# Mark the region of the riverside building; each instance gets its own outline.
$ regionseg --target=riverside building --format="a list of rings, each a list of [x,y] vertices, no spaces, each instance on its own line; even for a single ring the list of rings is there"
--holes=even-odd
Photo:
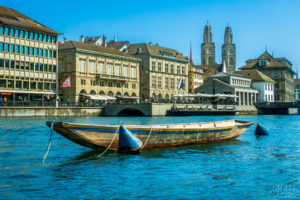
[[[142,59],[142,63],[141,72],[142,75],[141,80],[142,85],[141,94],[142,98],[147,99],[151,99],[155,101],[167,101],[172,98],[173,94],[188,94],[188,59],[176,50],[163,47],[149,43],[142,43],[140,44],[133,44],[129,46],[128,53],[138,58]]]
[[[58,33],[51,29],[20,13],[10,8],[6,7],[0,6],[0,96],[2,100],[14,103],[20,101],[41,101],[54,99],[57,88],[56,82],[57,76],[57,39]]]
[[[100,100],[102,95],[113,97],[125,100],[136,100],[139,98],[140,90],[140,73],[139,69],[141,60],[129,54],[120,51],[116,49],[82,42],[69,41],[59,44],[59,74],[60,96],[63,101],[80,102],[84,101],[84,97],[88,97],[92,100]],[[61,86],[64,80],[70,76],[71,87],[62,88]]]

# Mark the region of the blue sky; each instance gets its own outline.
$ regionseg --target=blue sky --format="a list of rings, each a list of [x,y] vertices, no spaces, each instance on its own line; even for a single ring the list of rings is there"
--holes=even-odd
[[[259,57],[266,49],[276,57],[287,57],[300,72],[300,1],[296,0],[190,0],[154,0],[150,1],[142,0],[105,1],[97,0],[75,1],[54,0],[48,1],[26,0],[2,0],[0,4],[12,8],[61,33],[69,40],[78,40],[80,35],[90,36],[105,35],[111,40],[115,35],[118,40],[127,40],[132,43],[147,42],[157,43],[162,46],[173,48],[188,56],[191,40],[193,47],[193,59],[196,64],[200,63],[200,47],[203,37],[203,29],[208,20],[213,30],[213,39],[216,45],[216,62],[221,63],[221,47],[223,43],[224,31],[228,22],[232,28],[234,40],[237,48],[237,67],[244,65],[246,59]]]

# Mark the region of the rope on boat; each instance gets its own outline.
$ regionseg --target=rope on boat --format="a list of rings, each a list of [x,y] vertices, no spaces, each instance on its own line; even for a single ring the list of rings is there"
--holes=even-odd
[[[145,148],[144,147],[147,143],[149,139],[152,132],[152,127],[153,129],[152,125],[151,128],[147,138],[141,149]]]
[[[50,132],[51,133],[50,136],[48,144],[47,150],[42,159],[44,159],[42,161],[43,165],[46,159],[51,146],[51,144],[53,133],[53,129],[54,121],[51,123]]]
[[[112,139],[111,143],[109,145],[102,153],[95,157],[97,157],[98,158],[104,155],[108,150],[111,146],[113,142],[114,141],[117,134],[120,128],[121,124],[120,122],[120,124]]]

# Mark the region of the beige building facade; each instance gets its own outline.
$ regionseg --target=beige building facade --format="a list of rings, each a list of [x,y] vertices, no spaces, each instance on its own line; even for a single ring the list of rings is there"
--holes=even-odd
[[[59,45],[59,72],[60,94],[63,101],[79,102],[83,101],[83,97],[87,95],[103,95],[127,99],[134,98],[138,99],[140,90],[140,59],[134,57],[127,54],[111,48],[86,43],[71,41],[69,41]],[[67,87],[65,88],[61,87],[64,81],[70,75],[71,87]]]
[[[194,94],[194,89],[202,85],[203,83],[203,70],[200,65],[189,65],[189,84],[188,93],[190,94]]]
[[[129,46],[128,53],[138,58],[142,59],[141,82],[142,84],[141,95],[143,99],[151,99],[157,101],[167,101],[171,99],[174,94],[188,94],[188,59],[181,54],[177,51],[172,49],[162,47],[157,45],[143,43],[141,44],[134,44]]]
[[[285,58],[275,58],[266,51],[260,56],[256,59],[250,59],[246,61],[246,65],[240,68],[242,70],[247,70],[256,69],[260,71],[275,81],[274,88],[275,103],[276,102],[294,102],[295,98],[294,97],[294,81],[293,76],[295,73],[292,69],[292,63],[288,60]]]
[[[0,6],[0,96],[2,100],[14,102],[34,101],[55,100],[57,74],[57,37],[58,33],[10,8]]]

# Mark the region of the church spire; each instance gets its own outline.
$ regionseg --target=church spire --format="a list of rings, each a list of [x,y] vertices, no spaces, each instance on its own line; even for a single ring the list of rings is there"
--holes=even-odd
[[[192,51],[192,44],[190,40],[190,63],[193,64]]]
[[[203,38],[203,42],[201,45],[201,64],[204,65],[214,65],[215,63],[215,45],[213,42],[212,30],[211,26],[207,23],[204,29]]]
[[[229,23],[225,29],[224,38],[224,43],[222,46],[222,59],[225,63],[227,68],[227,72],[230,73],[232,73],[236,68],[236,48],[234,43],[233,42],[233,35],[231,27],[230,28]]]

